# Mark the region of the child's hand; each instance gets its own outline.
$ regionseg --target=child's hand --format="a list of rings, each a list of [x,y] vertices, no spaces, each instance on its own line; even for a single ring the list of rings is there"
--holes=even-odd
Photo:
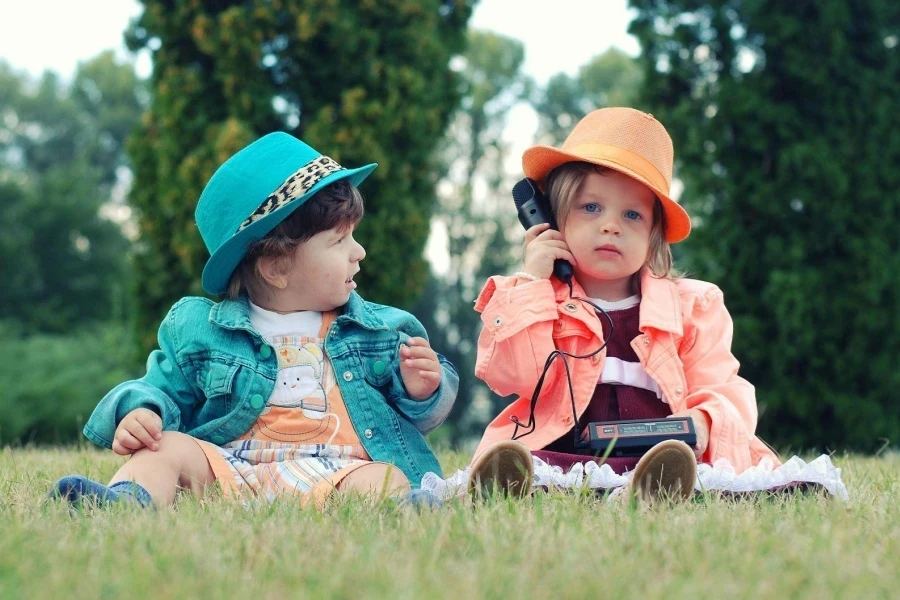
[[[159,450],[158,442],[162,436],[162,422],[160,416],[151,410],[144,408],[138,408],[127,414],[119,424],[115,432],[112,448],[114,452],[120,455],[129,455],[145,447],[153,451]]]
[[[429,398],[439,387],[442,376],[442,370],[436,354],[431,348],[427,340],[420,337],[410,337],[400,348],[400,373],[405,387],[410,396],[417,400],[423,400]]]
[[[698,461],[708,448],[710,423],[709,418],[705,412],[695,409],[689,409],[672,414],[669,418],[678,417],[689,417],[692,419],[697,439],[697,442],[693,449]]]
[[[539,224],[527,230],[525,240],[526,241],[524,271],[529,274],[542,279],[548,279],[553,272],[554,260],[559,259],[564,259],[574,266],[576,262],[560,232],[550,229],[549,224]]]

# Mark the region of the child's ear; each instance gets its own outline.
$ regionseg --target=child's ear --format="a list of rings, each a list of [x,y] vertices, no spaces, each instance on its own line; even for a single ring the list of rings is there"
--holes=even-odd
[[[280,267],[280,261],[278,257],[265,256],[257,259],[257,270],[264,280],[270,285],[279,289],[284,289],[287,285],[287,280]]]

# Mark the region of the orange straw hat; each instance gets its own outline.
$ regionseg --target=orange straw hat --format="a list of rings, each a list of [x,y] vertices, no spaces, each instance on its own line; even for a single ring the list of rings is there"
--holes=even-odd
[[[669,196],[673,167],[673,147],[671,139],[663,126],[651,115],[631,108],[615,107],[595,110],[581,119],[559,149],[551,146],[535,146],[525,151],[522,161],[525,176],[542,184],[551,170],[567,162],[582,161],[610,168],[629,176],[650,188],[661,201],[666,217],[666,240],[671,243],[679,242],[690,234],[691,222],[687,212]]]

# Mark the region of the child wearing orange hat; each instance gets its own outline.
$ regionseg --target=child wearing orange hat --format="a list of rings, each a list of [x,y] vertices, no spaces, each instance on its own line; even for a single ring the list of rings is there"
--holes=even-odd
[[[702,462],[702,486],[743,491],[818,479],[802,471],[828,472],[821,484],[841,496],[844,484],[826,456],[810,469],[799,459],[791,459],[787,475],[774,452],[756,436],[757,406],[753,386],[738,375],[739,363],[731,352],[732,322],[718,286],[682,277],[674,268],[670,245],[686,239],[692,226],[687,212],[670,197],[674,149],[667,131],[653,116],[630,108],[604,108],[586,115],[560,147],[536,146],[523,153],[524,174],[546,192],[559,231],[544,223],[527,229],[524,266],[515,275],[490,277],[475,303],[484,325],[478,341],[476,372],[498,395],[518,397],[487,426],[470,469],[457,475],[474,495],[493,488],[525,494],[534,482],[542,485],[588,483],[593,487],[621,488],[650,501],[660,495],[688,498],[698,487],[698,460]],[[676,439],[660,442],[639,458],[615,457],[603,461],[581,451],[580,437],[590,422],[661,418],[680,417],[692,419],[698,442],[692,447]],[[575,275],[569,282],[554,273],[554,262],[568,260]]]

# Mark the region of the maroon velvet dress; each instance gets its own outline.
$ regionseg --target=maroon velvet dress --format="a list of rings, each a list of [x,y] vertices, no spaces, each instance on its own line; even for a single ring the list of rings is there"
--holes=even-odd
[[[655,391],[627,385],[598,383],[588,406],[578,422],[578,431],[583,432],[589,422],[635,419],[663,418],[672,414],[670,406],[658,397]],[[627,308],[607,311],[614,325],[613,335],[607,346],[607,356],[626,362],[640,362],[629,343],[639,335],[639,303]],[[576,453],[572,434],[569,432],[542,449],[532,453],[552,466],[560,466],[566,473],[573,464],[591,461],[599,462],[602,457]],[[609,457],[605,462],[618,474],[633,470],[638,461],[638,457]],[[601,315],[604,337],[609,337],[609,322]]]

